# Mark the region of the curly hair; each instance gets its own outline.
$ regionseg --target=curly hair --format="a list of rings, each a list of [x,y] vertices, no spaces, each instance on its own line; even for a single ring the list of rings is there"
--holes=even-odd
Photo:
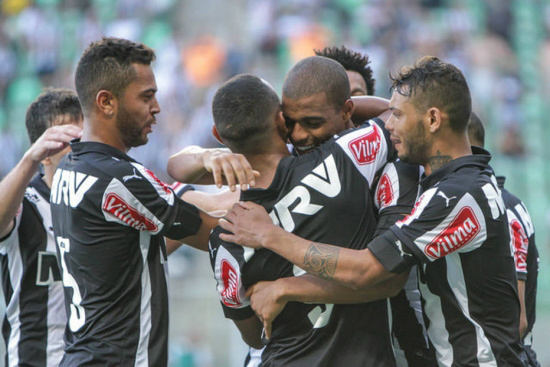
[[[124,39],[109,37],[103,37],[101,40],[90,44],[81,57],[77,66],[75,77],[75,86],[85,114],[93,105],[97,94],[101,90],[107,90],[113,93],[116,97],[120,97],[129,83],[135,78],[136,73],[132,65],[136,63],[145,65],[149,65],[156,57],[154,51],[143,44],[134,42]]]
[[[359,73],[365,81],[367,89],[367,95],[374,95],[375,89],[375,80],[373,77],[373,71],[369,65],[370,61],[368,56],[351,50],[342,45],[341,47],[326,47],[321,50],[314,50],[316,55],[326,57],[334,60],[338,62],[347,70]]]

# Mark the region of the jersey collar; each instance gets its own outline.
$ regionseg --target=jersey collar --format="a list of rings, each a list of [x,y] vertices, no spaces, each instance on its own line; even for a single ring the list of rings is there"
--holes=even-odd
[[[85,142],[81,142],[75,139],[70,144],[73,154],[80,155],[92,152],[100,152],[114,157],[123,160],[137,163],[137,161],[132,158],[122,151],[112,146],[103,143],[97,142],[91,142],[87,141]]]
[[[422,189],[426,190],[442,180],[454,172],[459,170],[464,167],[469,166],[476,166],[482,169],[488,169],[492,171],[491,167],[489,166],[489,162],[491,159],[491,155],[487,150],[478,147],[472,146],[472,155],[464,156],[453,160],[433,172],[428,176],[424,177],[420,182]]]

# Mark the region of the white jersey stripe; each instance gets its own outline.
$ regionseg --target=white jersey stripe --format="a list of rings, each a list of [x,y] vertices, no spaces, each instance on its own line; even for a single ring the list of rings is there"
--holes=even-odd
[[[20,305],[20,296],[21,280],[23,273],[23,265],[21,256],[18,235],[15,240],[16,244],[12,247],[13,251],[8,255],[9,267],[12,271],[10,277],[13,293],[10,303],[6,308],[6,316],[11,328],[8,347],[7,345],[8,363],[10,367],[19,365],[19,343],[21,334]]]
[[[497,363],[489,341],[485,335],[484,329],[475,321],[471,317],[468,302],[468,297],[465,283],[464,274],[459,253],[451,253],[445,257],[447,265],[447,279],[450,287],[461,309],[463,314],[475,328],[477,345],[477,359],[480,367],[497,367]]]
[[[141,275],[141,288],[142,292],[141,301],[140,334],[136,355],[135,363],[135,367],[148,367],[148,349],[152,323],[151,322],[151,298],[152,294],[151,289],[151,283],[149,269],[147,260],[151,236],[148,232],[140,231],[140,246],[143,260],[142,263],[143,269]]]
[[[430,321],[427,331],[429,337],[435,348],[438,364],[442,367],[451,366],[454,359],[452,346],[449,342],[449,334],[445,326],[445,319],[442,310],[441,301],[439,296],[435,295],[430,292],[428,287],[425,283],[419,282],[419,289],[425,301],[424,305],[424,310]],[[419,264],[419,267],[425,267],[427,264]]]

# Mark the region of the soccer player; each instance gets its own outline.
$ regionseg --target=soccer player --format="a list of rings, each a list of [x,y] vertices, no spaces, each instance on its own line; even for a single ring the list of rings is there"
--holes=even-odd
[[[330,58],[340,63],[346,70],[350,84],[350,92],[352,96],[374,95],[375,89],[375,80],[373,77],[373,72],[369,65],[370,61],[368,56],[344,47],[346,46],[334,47],[326,47],[321,50],[314,50],[315,55]]]
[[[519,331],[521,339],[526,351],[530,367],[540,367],[535,352],[532,348],[532,330],[536,317],[536,298],[539,257],[538,251],[535,241],[534,227],[529,213],[524,203],[516,196],[504,188],[505,177],[497,175],[497,180],[506,209],[510,230],[511,247],[514,257],[518,282],[518,291],[521,312],[520,316]],[[485,131],[482,123],[476,113],[472,112],[468,123],[468,135],[470,143],[475,146],[484,147],[485,137]]]
[[[237,204],[219,224],[230,234],[220,233],[221,240],[242,244],[248,247],[270,249],[306,271],[321,278],[314,278],[321,291],[326,290],[329,298],[330,284],[337,283],[358,291],[363,291],[389,280],[414,264],[419,264],[419,287],[422,294],[430,339],[435,347],[439,366],[493,365],[502,366],[526,366],[526,358],[519,341],[518,328],[519,305],[514,264],[509,245],[510,241],[505,209],[496,180],[489,166],[490,154],[482,149],[471,148],[466,134],[471,107],[469,88],[463,75],[457,68],[434,57],[423,57],[412,66],[403,67],[393,79],[393,92],[390,104],[392,116],[385,125],[401,160],[424,166],[426,176],[420,183],[422,192],[412,213],[369,243],[367,249],[359,250],[318,243],[314,237],[305,236],[306,240],[275,226],[264,208],[253,203]],[[295,283],[285,294],[273,296],[281,305],[290,300],[304,301],[305,289],[296,292]],[[262,307],[254,307],[268,330],[274,310]]]
[[[392,321],[391,326],[393,344],[396,357],[396,363],[398,367],[425,367],[436,366],[434,351],[429,345],[422,316],[422,310],[416,275],[416,267],[412,266],[409,278],[403,290],[390,299]],[[399,160],[387,163],[379,177],[375,192],[374,201],[379,218],[375,236],[381,234],[397,221],[411,212],[417,197],[419,187],[418,183],[423,172],[423,167],[403,162]],[[373,95],[375,82],[372,69],[368,66],[370,62],[368,56],[342,46],[338,47],[327,47],[321,50],[315,50],[316,55],[330,58],[340,63],[346,70],[348,76],[352,96]],[[385,122],[389,114],[381,116]]]
[[[75,83],[84,114],[83,140],[71,144],[72,151],[60,163],[54,177],[51,198],[53,224],[65,292],[68,323],[65,336],[66,348],[60,366],[149,366],[162,367],[167,365],[168,307],[166,273],[166,250],[163,236],[174,239],[182,239],[189,244],[207,243],[212,218],[180,199],[150,171],[126,154],[130,149],[146,143],[160,109],[156,98],[157,86],[150,63],[156,58],[154,52],[145,45],[118,38],[105,37],[85,49],[77,65]]]
[[[69,141],[81,136],[82,112],[76,93],[63,89],[47,89],[32,102],[26,113],[26,128],[32,145],[17,165],[0,183],[0,252],[2,272],[2,284],[6,307],[3,325],[3,334],[6,346],[5,366],[13,367],[17,366],[50,367],[58,366],[63,353],[63,334],[67,320],[64,303],[63,287],[56,257],[56,247],[52,229],[52,218],[50,212],[50,189],[54,173],[60,159],[70,150]],[[42,165],[42,172],[36,173]]]
[[[255,188],[241,193],[241,200],[253,200],[270,210],[272,219],[287,230],[353,248],[373,235],[375,224],[371,195],[375,175],[391,155],[390,145],[381,128],[375,123],[348,132],[309,154],[297,157],[290,156],[286,145],[287,125],[280,109],[277,95],[272,88],[258,78],[248,75],[241,75],[228,81],[217,91],[213,101],[213,113],[217,135],[230,150],[242,154],[260,173]],[[360,303],[387,297],[405,281],[405,273],[402,279],[394,279],[398,285],[381,287],[370,294],[350,291],[342,287],[345,296],[360,304],[353,305],[318,304],[318,302],[289,304],[273,325],[273,332],[262,355],[262,366],[317,366],[334,365],[393,366],[394,362],[389,336],[386,301]],[[225,315],[235,321],[247,343],[255,348],[263,345],[260,335],[261,325],[244,295],[246,289],[255,282],[303,275],[302,271],[270,251],[244,251],[240,246],[220,240],[221,229],[215,229],[211,237],[211,258]],[[314,57],[300,64],[317,71],[316,89],[324,90],[327,105],[335,112],[344,108],[349,98],[349,84],[344,70],[340,64],[326,58]],[[295,83],[295,89],[303,88]],[[312,276],[304,275],[306,281]]]

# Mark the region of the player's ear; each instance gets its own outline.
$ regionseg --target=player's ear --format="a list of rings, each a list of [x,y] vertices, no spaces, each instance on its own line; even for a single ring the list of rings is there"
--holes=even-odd
[[[345,102],[342,111],[344,121],[348,121],[352,116],[355,108],[354,103],[351,98],[348,98]]]
[[[427,110],[428,122],[429,130],[432,134],[433,133],[440,129],[443,117],[442,111],[439,108],[433,107]]]
[[[222,138],[221,138],[217,129],[215,125],[213,125],[212,128],[212,134],[216,139],[219,142],[224,145],[225,145]]]
[[[282,111],[280,109],[275,116],[275,117],[277,129],[282,137],[286,142],[289,131]]]
[[[101,112],[108,118],[113,118],[117,110],[117,101],[113,94],[106,90],[100,90],[96,96],[96,105]]]

